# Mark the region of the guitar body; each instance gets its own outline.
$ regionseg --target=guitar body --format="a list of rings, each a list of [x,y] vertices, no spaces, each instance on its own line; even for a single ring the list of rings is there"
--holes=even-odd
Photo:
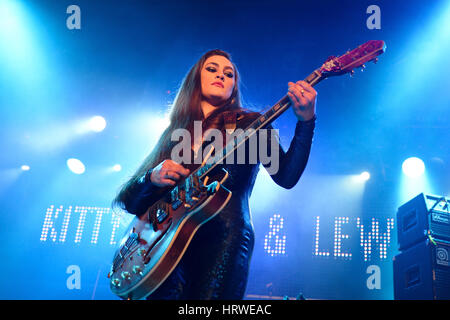
[[[225,170],[225,174],[220,181],[214,181],[209,185],[211,190],[200,195],[196,205],[188,209],[182,206],[174,210],[170,207],[163,221],[155,223],[155,214],[163,204],[164,200],[160,200],[149,208],[145,214],[134,218],[127,230],[116,252],[112,267],[108,276],[110,280],[110,287],[113,293],[125,299],[141,299],[146,297],[156,290],[170,274],[180,261],[198,228],[219,213],[231,199],[232,193],[222,185],[228,176]]]

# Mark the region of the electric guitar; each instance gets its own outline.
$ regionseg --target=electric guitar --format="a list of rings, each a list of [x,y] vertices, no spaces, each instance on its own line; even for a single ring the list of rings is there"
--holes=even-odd
[[[111,269],[108,275],[112,292],[122,298],[127,299],[141,299],[147,297],[161,285],[177,265],[190,243],[198,228],[217,215],[228,203],[233,193],[222,185],[229,175],[223,167],[211,178],[210,173],[243,143],[259,130],[265,127],[276,119],[291,106],[290,98],[286,95],[265,113],[260,116],[247,127],[244,134],[240,135],[233,141],[224,146],[211,161],[205,161],[187,177],[179,181],[177,185],[168,191],[141,216],[136,216],[126,231],[113,258]],[[384,42],[379,40],[372,40],[339,57],[329,57],[321,67],[315,70],[304,80],[313,86],[329,77],[354,72],[353,69],[359,67],[364,68],[364,63],[371,61],[377,62],[377,56],[383,53],[386,47]]]

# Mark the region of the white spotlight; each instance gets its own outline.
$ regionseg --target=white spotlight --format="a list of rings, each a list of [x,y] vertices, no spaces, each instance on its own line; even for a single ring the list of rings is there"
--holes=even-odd
[[[402,165],[402,169],[403,173],[409,177],[414,178],[421,176],[424,172],[425,171],[425,167],[424,162],[420,159],[416,157],[410,157],[404,161]]]
[[[366,171],[364,173],[363,171],[360,175],[360,177],[362,181],[366,181],[370,179],[370,173]]]
[[[70,170],[74,173],[77,174],[81,174],[85,172],[85,167],[83,163],[79,160],[74,158],[71,158],[67,160],[67,165]]]
[[[162,118],[155,118],[151,120],[150,127],[157,133],[161,133],[170,125],[170,121],[168,117],[164,117]]]
[[[101,132],[106,126],[106,121],[103,117],[99,116],[93,116],[89,121],[89,126],[92,131],[97,132]]]
[[[120,164],[117,164],[113,166],[113,171],[117,172],[121,171],[122,168]]]
[[[30,169],[31,168],[27,165],[22,165],[21,168],[22,171],[29,171]]]
[[[366,181],[370,179],[370,173],[366,171],[358,175],[353,175],[352,177],[353,181],[357,183],[361,183]]]

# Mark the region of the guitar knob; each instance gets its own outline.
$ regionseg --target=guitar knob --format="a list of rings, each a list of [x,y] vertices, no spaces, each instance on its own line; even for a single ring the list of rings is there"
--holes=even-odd
[[[131,278],[131,276],[129,272],[125,271],[121,273],[122,278],[127,280]]]
[[[107,275],[107,277],[109,280],[112,276],[114,272],[115,271],[113,266],[111,266],[110,270]]]
[[[220,185],[218,181],[215,181],[213,182],[207,186],[207,193],[208,195],[212,195],[213,194],[219,190]]]
[[[142,268],[140,266],[136,265],[134,266],[133,267],[133,273],[142,275]]]
[[[138,250],[138,255],[140,256],[144,256],[146,252],[146,250],[142,248]]]
[[[111,283],[116,287],[120,287],[121,283],[122,282],[118,279],[116,278],[112,280]]]

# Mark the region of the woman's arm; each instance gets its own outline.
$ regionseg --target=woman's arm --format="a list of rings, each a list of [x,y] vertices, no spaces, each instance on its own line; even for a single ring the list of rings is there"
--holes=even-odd
[[[284,151],[281,145],[277,141],[279,149],[278,159],[278,169],[274,174],[269,171],[273,180],[279,185],[285,188],[289,189],[295,186],[303,172],[306,166],[309,157],[316,120],[315,109],[317,93],[311,85],[304,81],[298,81],[295,83],[289,82],[288,96],[291,101],[293,110],[297,120],[294,136],[287,152]]]
[[[183,177],[185,177],[189,174],[189,170],[185,168],[181,165],[171,160],[165,160],[153,169],[147,171],[147,173],[141,177],[127,189],[121,198],[125,210],[136,215],[140,215],[146,212],[148,208],[158,200],[173,186]]]
[[[149,170],[148,172],[137,181],[131,185],[129,187],[124,193],[121,198],[123,205],[124,209],[128,212],[139,216],[146,212],[146,210],[162,196],[162,187],[158,187],[150,181],[150,176],[153,170]]]
[[[276,165],[273,163],[263,163],[263,166],[267,169],[274,166],[278,168],[275,173],[272,173],[273,169],[268,170],[274,182],[283,187],[289,189],[295,186],[303,173],[308,161],[313,138],[316,116],[307,121],[297,121],[294,136],[286,153],[278,140],[279,140],[277,135],[272,135],[268,132],[267,137],[270,157],[272,162],[277,161]],[[278,143],[278,157],[271,154],[273,148],[270,148],[274,143]],[[267,129],[273,129],[271,125]],[[274,137],[278,141],[273,141]]]

